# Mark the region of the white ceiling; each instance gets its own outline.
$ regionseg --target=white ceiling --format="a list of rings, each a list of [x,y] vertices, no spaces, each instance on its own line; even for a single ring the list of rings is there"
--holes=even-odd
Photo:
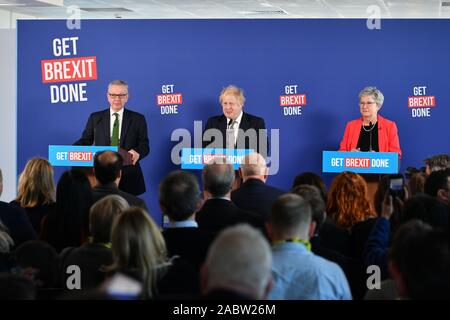
[[[81,10],[81,19],[108,19],[113,18],[136,19],[195,19],[218,18],[361,18],[374,17],[374,10],[379,10],[381,18],[450,18],[450,6],[443,6],[441,2],[450,2],[450,0],[125,0],[121,1],[117,0],[106,1],[98,0],[0,0],[0,10],[13,14],[40,19],[64,19],[70,17],[71,13],[67,10],[71,6],[101,10],[92,12]],[[372,11],[368,12],[369,6]]]

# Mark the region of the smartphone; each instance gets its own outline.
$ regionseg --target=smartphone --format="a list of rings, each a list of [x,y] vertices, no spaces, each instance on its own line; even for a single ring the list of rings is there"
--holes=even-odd
[[[396,174],[394,175],[390,175],[389,182],[389,186],[390,194],[394,197],[398,197],[402,199],[404,198],[404,178],[402,174]]]
[[[107,294],[111,297],[115,299],[122,300],[130,300],[139,299],[142,291],[142,284],[136,280],[122,273],[116,273],[112,278],[109,283],[106,290]]]

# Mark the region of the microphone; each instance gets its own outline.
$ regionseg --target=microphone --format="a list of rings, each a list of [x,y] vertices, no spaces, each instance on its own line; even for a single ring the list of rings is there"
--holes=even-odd
[[[373,129],[372,131],[373,127],[370,131],[369,141],[370,143],[369,148],[369,152],[372,152],[372,133]],[[371,127],[372,127],[372,123],[370,120],[369,125]]]

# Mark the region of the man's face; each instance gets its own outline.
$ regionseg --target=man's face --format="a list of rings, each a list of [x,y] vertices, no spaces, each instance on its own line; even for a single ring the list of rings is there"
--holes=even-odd
[[[125,105],[128,100],[128,93],[127,88],[126,86],[116,85],[112,85],[108,87],[108,92],[107,94],[108,100],[113,111],[117,112],[124,108]]]
[[[234,120],[238,117],[242,110],[243,105],[238,101],[237,97],[231,94],[227,94],[223,96],[222,101],[222,106],[224,115],[228,118]]]

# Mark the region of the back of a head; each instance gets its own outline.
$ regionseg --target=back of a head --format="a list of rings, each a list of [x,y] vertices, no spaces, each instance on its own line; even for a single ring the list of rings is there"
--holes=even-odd
[[[2,273],[0,276],[0,300],[32,300],[36,299],[36,290],[35,286],[32,281],[22,276],[16,275],[17,274]]]
[[[325,202],[324,202],[321,194],[319,189],[312,185],[303,184],[305,185],[299,185],[293,188],[291,192],[300,196],[304,199],[310,204],[312,212],[312,219],[316,224],[319,228],[323,224],[326,218],[325,206]]]
[[[14,242],[9,233],[9,231],[7,227],[3,224],[1,220],[0,221],[0,253],[6,253],[10,252],[10,249],[14,246]]]
[[[226,229],[220,233],[210,247],[205,263],[207,269],[205,294],[206,293],[216,289],[230,289],[255,299],[264,299],[265,291],[271,279],[271,272],[272,256],[270,248],[267,242],[261,233],[248,225],[238,225]]]
[[[266,162],[263,156],[258,153],[254,152],[254,153],[248,155],[244,157],[242,162],[241,164],[241,168],[242,174],[244,179],[248,177],[255,176],[265,176],[267,173],[267,167]]]
[[[59,257],[55,249],[47,243],[40,241],[27,241],[14,250],[14,255],[18,264],[22,269],[31,268],[38,270],[35,281],[38,287],[48,288],[52,288],[56,286],[58,278]]]
[[[109,243],[111,238],[110,236],[114,220],[120,213],[129,208],[129,204],[125,199],[118,195],[109,195],[98,200],[90,209],[89,222],[90,230],[92,237],[93,243]]]
[[[436,197],[438,196],[438,191],[441,189],[449,191],[448,179],[450,176],[450,168],[446,169],[432,172],[427,178],[425,182],[425,193],[431,196]]]
[[[22,207],[33,207],[52,203],[54,199],[55,188],[54,183],[54,175],[53,168],[47,159],[36,157],[29,160],[26,165],[19,178],[17,200]]]
[[[155,223],[143,209],[135,207],[131,207],[120,214],[115,220],[113,224],[111,239],[114,263],[109,269],[117,271],[128,271],[134,273],[143,282],[144,297],[149,298],[153,295],[156,287],[157,273],[157,269],[167,261],[167,252],[164,240],[161,233]]]
[[[56,196],[56,216],[57,232],[60,236],[58,241],[63,241],[62,248],[66,246],[78,246],[83,232],[88,235],[89,223],[89,210],[92,204],[92,190],[89,181],[84,173],[75,169],[63,173],[58,182]]]
[[[123,167],[123,158],[119,153],[111,151],[103,151],[96,154],[94,158],[94,173],[96,178],[101,184],[105,185],[113,183],[119,176],[121,171]]]
[[[367,184],[360,174],[346,171],[347,172],[341,172],[333,181],[329,192],[326,212],[331,215],[337,224],[345,228],[349,228],[359,222],[363,221],[368,217],[374,215],[371,204],[368,199]]]
[[[450,156],[447,154],[438,154],[425,159],[425,162],[431,172],[442,170],[449,168],[450,168]]]
[[[408,182],[408,186],[409,190],[411,196],[425,192],[425,185],[426,177],[425,173],[421,172],[417,172],[412,175]]]
[[[159,186],[159,200],[160,204],[163,208],[164,213],[173,221],[182,221],[187,219],[194,214],[201,199],[201,194],[198,182],[195,176],[191,173],[179,170],[172,172],[163,179]]]
[[[2,195],[3,189],[3,177],[1,167],[0,169],[0,196]]]
[[[303,172],[295,177],[292,187],[292,189],[300,185],[310,185],[314,186],[318,188],[321,194],[322,198],[325,203],[327,203],[327,190],[326,186],[321,177],[316,174],[312,172]]]
[[[436,229],[432,230],[429,226],[417,220],[412,220],[400,228],[394,240],[390,253],[390,259],[393,264],[400,275],[403,285],[402,294],[411,299],[448,299],[450,290],[450,235],[448,229]]]
[[[413,219],[417,219],[430,225],[433,227],[437,227],[444,226],[448,225],[448,214],[446,208],[435,198],[425,194],[419,194],[405,201],[403,212],[400,217],[400,223],[402,224],[407,222]]]
[[[213,197],[223,197],[231,191],[232,186],[234,182],[235,176],[233,165],[225,162],[226,161],[220,158],[214,158],[212,162],[204,166],[202,173],[203,185],[205,190],[209,192]]]
[[[274,232],[278,235],[283,235],[286,237],[294,237],[300,234],[307,237],[312,217],[312,212],[310,204],[302,197],[296,194],[288,193],[277,198],[273,203],[269,217],[269,222]],[[306,238],[302,240],[310,240]]]

